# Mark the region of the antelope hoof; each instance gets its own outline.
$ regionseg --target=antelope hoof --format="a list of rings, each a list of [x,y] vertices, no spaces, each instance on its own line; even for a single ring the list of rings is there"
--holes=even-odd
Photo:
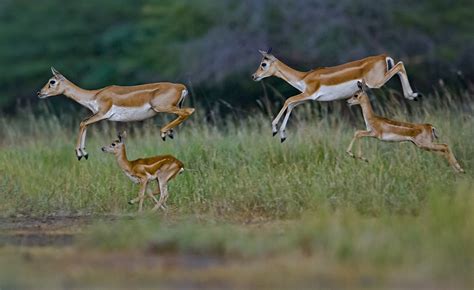
[[[129,200],[128,203],[129,205],[133,205],[134,203],[134,201],[133,200]]]
[[[167,207],[163,205],[158,205],[158,204],[154,206],[152,210],[152,212],[155,212],[159,210],[157,209],[160,209],[164,211],[167,211]]]
[[[170,139],[174,139],[174,134],[173,130],[169,130],[171,131],[168,131],[168,135]]]
[[[161,137],[163,141],[166,141],[167,132],[161,132]]]
[[[81,149],[75,149],[75,153],[78,160],[79,162],[83,156],[82,151],[81,153]]]
[[[358,159],[359,159],[366,162],[367,163],[369,163],[368,159],[365,158],[361,156],[359,156]]]
[[[271,136],[274,136],[278,133],[277,124],[272,124],[272,133],[273,135]]]
[[[280,132],[280,140],[282,144],[285,140],[286,140],[287,136],[285,131],[283,130],[281,131]]]
[[[88,153],[87,153],[83,156],[87,161],[88,159]]]
[[[408,98],[415,101],[418,101],[419,99],[420,97],[421,99],[422,95],[421,93],[414,93]]]

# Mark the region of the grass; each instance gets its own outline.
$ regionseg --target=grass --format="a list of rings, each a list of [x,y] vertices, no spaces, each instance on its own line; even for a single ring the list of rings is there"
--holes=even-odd
[[[474,170],[474,122],[471,95],[455,96],[442,92],[419,103],[396,103],[394,98],[387,100],[384,106],[374,101],[378,112],[401,119],[434,124],[440,133],[441,141],[449,144],[467,173],[463,175],[455,174],[440,156],[419,150],[410,144],[395,144],[369,140],[363,141],[363,150],[370,163],[366,163],[349,158],[345,151],[356,128],[363,128],[359,110],[347,111],[341,104],[299,107],[295,110],[285,144],[272,137],[268,118],[261,114],[241,118],[233,117],[218,125],[206,121],[207,117],[198,114],[178,129],[174,140],[165,142],[160,141],[158,126],[152,121],[130,125],[127,145],[129,158],[171,153],[183,161],[187,170],[170,184],[169,212],[135,217],[136,206],[128,206],[127,201],[138,193],[138,187],[130,182],[117,166],[113,157],[100,152],[99,148],[114,139],[118,128],[108,122],[89,129],[88,143],[89,160],[78,162],[73,151],[78,120],[64,115],[24,114],[24,118],[0,118],[0,190],[3,198],[0,208],[2,216],[89,215],[119,215],[118,221],[99,222],[84,230],[76,247],[80,253],[140,252],[155,255],[170,253],[212,256],[235,260],[237,264],[212,273],[216,279],[235,279],[234,272],[244,279],[261,279],[262,285],[272,287],[282,280],[278,273],[262,271],[275,263],[287,264],[291,275],[329,275],[327,271],[342,279],[356,270],[385,281],[414,281],[428,287],[442,280],[444,286],[466,287],[473,284],[471,275],[474,264]],[[191,271],[189,275],[199,280],[204,278]],[[255,263],[246,268],[249,259]],[[322,269],[319,260],[328,265]]]
[[[461,182],[472,179],[474,156],[474,121],[470,113],[447,114],[447,109],[427,113],[419,113],[410,119],[434,123],[441,135],[441,141],[449,144],[468,173],[463,176],[455,175],[440,156],[416,149],[413,145],[405,143],[383,143],[375,140],[363,141],[364,152],[371,162],[367,164],[349,158],[345,151],[355,129],[364,127],[358,119],[355,126],[344,120],[338,120],[334,114],[327,118],[318,120],[295,119],[288,131],[289,139],[282,144],[272,136],[266,118],[258,116],[228,122],[220,126],[207,124],[200,116],[179,128],[175,140],[164,142],[160,141],[158,126],[151,122],[133,126],[127,144],[129,159],[171,153],[183,162],[188,170],[171,183],[169,205],[181,213],[202,213],[225,216],[284,218],[295,217],[304,212],[315,210],[322,205],[353,208],[362,214],[377,215],[383,212],[406,213],[418,213],[429,194],[435,190],[448,194]],[[22,120],[1,119],[2,144],[0,158],[0,189],[4,196],[0,209],[3,215],[20,214],[26,215],[132,213],[137,209],[127,204],[128,200],[137,194],[139,188],[132,184],[116,165],[113,156],[102,153],[99,149],[116,138],[116,129],[108,123],[91,127],[87,145],[90,160],[78,162],[73,151],[76,135],[76,121],[66,117],[29,116]],[[303,116],[308,109],[302,107],[300,111]]]
[[[396,215],[385,213],[377,217],[361,216],[357,211],[349,209],[335,210],[327,207],[321,208],[317,212],[307,213],[295,220],[273,221],[247,224],[225,222],[212,219],[200,220],[190,217],[179,220],[150,216],[113,223],[100,223],[89,229],[89,234],[81,242],[81,247],[100,249],[108,251],[133,250],[145,251],[150,254],[176,253],[194,255],[225,257],[245,261],[250,259],[289,255],[296,256],[300,254],[330,263],[335,262],[348,267],[375,268],[377,274],[388,273],[392,270],[412,272],[430,281],[444,281],[456,278],[461,285],[474,282],[471,275],[474,268],[474,229],[472,225],[474,218],[474,189],[463,186],[456,189],[450,197],[440,192],[432,192],[438,195],[429,199],[419,216],[405,215]]]

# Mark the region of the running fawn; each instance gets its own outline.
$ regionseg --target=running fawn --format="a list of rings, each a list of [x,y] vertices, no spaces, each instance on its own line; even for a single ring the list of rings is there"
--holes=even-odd
[[[347,152],[352,157],[367,161],[361,154],[360,145],[360,140],[359,145],[358,156],[354,156],[352,152],[352,146],[357,139],[364,137],[373,137],[383,141],[392,141],[396,142],[405,141],[410,141],[418,147],[425,150],[435,152],[444,156],[452,167],[457,172],[464,173],[464,171],[457,161],[451,150],[447,144],[434,143],[437,136],[435,128],[430,124],[418,124],[401,122],[389,119],[376,115],[373,110],[368,97],[365,91],[366,87],[364,83],[360,82],[358,84],[360,90],[355,95],[347,101],[350,106],[355,105],[361,105],[363,115],[366,125],[366,130],[360,130],[356,131],[352,140],[349,145]]]
[[[137,197],[129,201],[130,205],[139,202],[139,207],[138,211],[141,212],[143,208],[143,202],[145,198],[145,192],[155,203],[153,210],[154,212],[159,208],[165,209],[165,204],[168,197],[168,182],[178,174],[184,171],[184,166],[182,162],[170,155],[163,155],[146,158],[142,158],[131,161],[127,160],[125,141],[126,135],[126,131],[118,135],[118,140],[116,140],[109,145],[102,147],[102,152],[113,153],[119,166],[130,179],[135,183],[140,184],[140,190]],[[158,188],[156,192],[147,191],[147,184],[155,179],[158,184]],[[160,193],[160,197],[159,201],[153,196]]]

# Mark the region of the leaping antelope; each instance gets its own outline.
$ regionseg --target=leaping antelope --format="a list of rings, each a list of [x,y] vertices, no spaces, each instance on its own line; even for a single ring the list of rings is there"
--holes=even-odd
[[[143,207],[143,202],[145,198],[145,193],[155,202],[154,211],[160,208],[165,208],[166,201],[169,195],[167,186],[168,182],[178,174],[184,171],[184,166],[182,162],[170,155],[164,155],[138,159],[130,161],[127,158],[125,145],[126,131],[118,135],[118,140],[113,141],[110,145],[102,147],[102,151],[114,154],[115,157],[119,166],[132,181],[132,182],[140,184],[140,190],[137,197],[129,201],[130,205],[139,202],[139,207],[138,211],[141,212]],[[146,189],[149,182],[156,180],[158,184],[158,190],[152,193]],[[159,194],[161,195],[159,201],[153,196]]]
[[[173,129],[189,117],[196,110],[193,108],[182,108],[182,105],[189,92],[183,84],[171,83],[155,83],[132,86],[118,86],[114,85],[99,89],[93,90],[82,89],[67,79],[60,73],[52,67],[51,68],[53,75],[44,86],[37,94],[39,98],[45,98],[62,94],[92,111],[93,115],[83,120],[80,124],[80,129],[75,149],[78,160],[83,157],[87,160],[88,154],[85,150],[86,131],[88,126],[99,121],[104,120],[127,122],[132,121],[140,121],[154,116],[158,113],[170,113],[178,115],[178,118],[163,126],[160,130],[162,139],[165,140],[167,136],[173,139]]]
[[[360,91],[354,96],[347,101],[350,106],[355,105],[360,105],[361,107],[366,126],[366,130],[357,130],[347,149],[347,153],[352,157],[367,161],[362,155],[359,141],[358,155],[356,157],[352,152],[352,147],[355,141],[363,137],[372,137],[384,141],[393,141],[397,142],[406,141],[410,141],[418,147],[425,150],[439,153],[444,156],[455,171],[463,173],[464,171],[457,161],[451,150],[447,144],[440,144],[434,142],[437,136],[435,129],[431,124],[420,124],[400,122],[382,117],[375,114],[373,110],[368,97],[364,89],[365,84],[359,82]]]
[[[413,91],[409,83],[403,63],[399,62],[394,65],[393,59],[384,54],[370,57],[337,66],[319,68],[306,72],[297,71],[283,63],[270,53],[271,49],[267,52],[259,50],[263,57],[257,71],[252,75],[253,81],[259,81],[267,77],[274,76],[281,78],[301,92],[301,93],[287,99],[276,117],[272,122],[272,131],[275,136],[279,130],[280,134],[281,142],[285,141],[286,137],[285,131],[289,117],[294,107],[306,101],[330,101],[346,99],[354,95],[358,90],[357,81],[364,81],[371,88],[379,88],[397,73],[400,78],[405,98],[413,100],[422,95]],[[279,129],[276,127],[286,110],[286,115]]]

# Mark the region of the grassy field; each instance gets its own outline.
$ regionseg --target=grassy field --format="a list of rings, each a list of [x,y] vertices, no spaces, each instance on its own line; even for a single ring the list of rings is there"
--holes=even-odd
[[[138,191],[117,166],[113,157],[100,151],[100,147],[114,139],[118,128],[109,122],[90,128],[88,139],[89,160],[77,162],[74,151],[78,119],[63,115],[58,117],[23,113],[20,117],[0,119],[0,192],[2,196],[0,212],[4,219],[25,217],[38,218],[56,216],[91,216],[93,221],[77,228],[77,240],[71,247],[34,250],[0,247],[0,265],[16,265],[31,275],[45,278],[44,272],[34,270],[39,260],[49,269],[58,268],[73,285],[97,285],[98,281],[140,281],[149,286],[157,278],[166,285],[179,287],[180,276],[184,275],[196,285],[231,287],[279,288],[291,285],[331,287],[374,287],[379,284],[394,287],[468,287],[473,284],[474,258],[474,122],[471,96],[466,96],[462,105],[451,101],[451,96],[442,95],[429,97],[420,103],[403,104],[387,102],[382,114],[398,119],[434,123],[440,134],[440,142],[448,142],[467,174],[456,175],[440,156],[420,150],[408,143],[397,144],[368,140],[363,142],[363,150],[370,163],[353,160],[345,152],[354,131],[364,127],[358,107],[351,116],[337,104],[330,109],[347,115],[329,114],[324,103],[316,113],[313,106],[297,107],[288,130],[288,140],[282,144],[272,137],[268,118],[261,114],[243,118],[233,117],[218,125],[204,121],[209,117],[197,114],[177,130],[175,140],[163,142],[159,139],[159,126],[153,121],[128,125],[128,154],[131,159],[159,154],[174,154],[189,169],[170,183],[169,211],[153,215],[135,216],[137,207],[126,204]],[[192,256],[201,267],[175,267],[171,270],[161,265],[151,265],[138,257],[134,270],[97,263],[98,270],[93,273],[80,266],[101,257],[115,261],[122,253],[135,257]],[[15,258],[19,251],[36,257],[26,265]],[[14,275],[5,274],[0,280],[8,278],[8,285],[18,285]],[[62,281],[47,280],[55,286]],[[127,273],[117,279],[117,272]]]

